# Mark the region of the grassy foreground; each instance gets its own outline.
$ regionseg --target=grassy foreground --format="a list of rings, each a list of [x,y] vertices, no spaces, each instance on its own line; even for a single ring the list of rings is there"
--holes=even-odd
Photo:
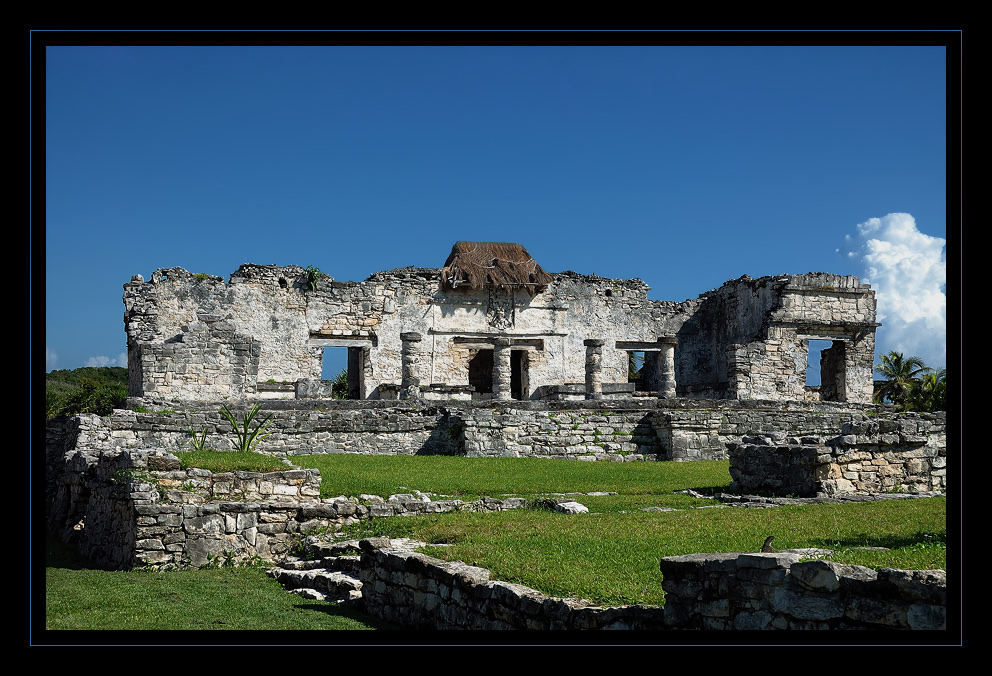
[[[925,569],[946,568],[946,500],[942,498],[879,501],[859,504],[790,506],[761,509],[721,507],[715,501],[674,493],[688,488],[702,493],[725,489],[729,484],[728,462],[582,462],[548,459],[503,459],[403,456],[324,455],[294,457],[295,464],[321,470],[323,497],[422,492],[468,500],[481,496],[534,498],[556,493],[610,493],[575,496],[591,513],[569,516],[546,509],[520,509],[496,513],[459,513],[371,520],[350,528],[350,536],[384,535],[412,537],[431,544],[423,551],[445,560],[460,560],[490,569],[493,578],[523,584],[553,596],[575,596],[608,605],[637,603],[663,605],[659,558],[688,553],[758,551],[766,536],[774,535],[776,549],[815,547],[834,549],[831,560],[879,568]],[[51,543],[46,578],[46,616],[48,629],[374,629],[382,626],[333,606],[290,595],[258,568],[167,572],[91,570]],[[186,456],[183,462],[215,471],[284,469],[285,465],[239,467],[234,452]]]
[[[109,571],[94,569],[69,548],[56,541],[46,542],[46,630],[368,630],[390,627],[367,616],[327,603],[309,600],[290,594],[261,568],[255,567],[159,572],[145,570]]]
[[[412,537],[434,545],[422,551],[446,560],[459,560],[491,569],[493,578],[523,584],[555,596],[576,596],[607,605],[638,603],[664,605],[658,561],[660,557],[703,552],[758,552],[767,535],[775,535],[775,549],[815,547],[834,550],[831,560],[876,568],[929,569],[946,567],[946,499],[938,498],[881,501],[855,504],[787,506],[764,509],[723,507],[714,500],[690,497],[673,491],[692,489],[701,493],[725,490],[730,484],[728,461],[626,463],[528,459],[326,455],[300,457],[299,464],[320,469],[324,497],[365,492],[386,495],[416,490],[468,500],[480,495],[536,497],[549,494],[607,492],[611,495],[575,495],[591,513],[571,516],[544,509],[525,509],[494,513],[460,513],[372,520],[354,527],[351,533]]]

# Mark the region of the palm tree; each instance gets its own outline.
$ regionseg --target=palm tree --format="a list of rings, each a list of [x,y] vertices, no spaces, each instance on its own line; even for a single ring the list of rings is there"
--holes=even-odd
[[[907,393],[904,399],[904,408],[908,411],[928,412],[946,410],[946,369],[941,368],[932,373],[925,374],[920,381],[914,383]]]
[[[921,358],[917,356],[904,357],[902,352],[891,351],[886,355],[880,355],[881,364],[875,367],[875,371],[886,380],[877,389],[874,395],[874,399],[878,404],[887,399],[899,406],[904,405],[904,400],[913,384],[919,381],[923,375],[933,370],[926,366]]]

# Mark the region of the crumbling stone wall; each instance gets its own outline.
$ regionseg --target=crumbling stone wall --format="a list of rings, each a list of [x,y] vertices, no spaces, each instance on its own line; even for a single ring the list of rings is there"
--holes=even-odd
[[[856,277],[816,273],[755,279],[745,276],[701,296],[698,308],[676,333],[679,343],[676,368],[680,394],[713,398],[793,400],[804,400],[809,339],[835,340],[835,345],[823,364],[824,391],[837,401],[866,403],[871,402],[875,322],[875,293]]]
[[[287,468],[283,471],[261,473],[245,471],[218,473],[192,468],[183,470],[176,456],[159,450],[90,449],[68,452],[54,476],[56,487],[48,514],[48,531],[79,548],[80,553],[107,568],[207,566],[214,562],[276,561],[287,554],[306,533],[326,529],[335,530],[361,519],[454,511],[496,511],[521,507],[523,500],[486,498],[467,503],[459,500],[436,500],[414,495],[392,496],[387,500],[367,495],[365,503],[345,496],[321,500],[319,470]]]
[[[774,630],[942,630],[946,628],[946,576],[943,570],[927,571],[876,570],[821,560],[804,560],[804,553],[790,552],[763,554],[699,554],[662,558],[660,564],[666,597],[664,608],[636,605],[605,608],[580,599],[552,597],[525,586],[492,580],[489,570],[459,562],[445,562],[419,553],[393,549],[386,540],[363,540],[360,570],[362,608],[369,613],[408,628],[450,630]]]
[[[815,274],[735,280],[696,299],[679,302],[649,300],[643,280],[614,280],[568,272],[554,274],[554,281],[536,293],[500,288],[444,288],[439,268],[403,268],[374,274],[363,282],[338,282],[327,276],[312,281],[303,267],[243,265],[226,282],[220,277],[192,274],[181,268],[157,269],[147,283],[139,274],[123,287],[132,396],[159,395],[187,400],[257,393],[259,382],[319,381],[324,347],[349,348],[350,392],[362,399],[417,396],[436,387],[475,387],[475,397],[503,397],[508,384],[493,377],[493,387],[471,381],[471,360],[481,352],[517,355],[517,399],[539,399],[543,387],[585,383],[626,384],[629,351],[664,352],[665,396],[747,399],[801,400],[806,397],[805,374],[809,339],[834,339],[836,348],[825,363],[823,394],[844,402],[870,402],[875,321],[874,292],[855,277]],[[247,362],[212,353],[198,343],[204,317],[217,318],[242,341],[250,339]],[[601,341],[594,372],[589,374],[586,342]],[[215,369],[234,369],[230,383],[210,375]],[[415,356],[402,336],[418,336]],[[416,392],[402,384],[418,383]],[[653,384],[658,374],[645,374]]]
[[[880,570],[822,560],[804,560],[801,553],[781,552],[748,554],[697,554],[662,558],[660,564],[665,594],[665,618],[667,626],[698,630],[942,630],[946,628],[946,573],[942,570],[924,571]]]
[[[782,433],[767,437],[745,437],[742,442],[729,444],[730,470],[733,481],[730,491],[806,497],[849,493],[924,492],[946,490],[946,413],[866,417],[845,423],[839,436],[791,438]]]
[[[250,396],[256,394],[261,343],[251,336],[238,333],[231,322],[222,320],[219,315],[198,314],[198,320],[182,327],[183,332],[164,342],[138,344],[129,358],[133,362],[135,372],[143,375],[135,385],[139,396],[155,396],[188,400]]]

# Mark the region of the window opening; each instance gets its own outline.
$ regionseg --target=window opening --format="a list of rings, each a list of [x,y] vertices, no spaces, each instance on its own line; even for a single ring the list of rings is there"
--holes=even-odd
[[[493,363],[494,355],[492,349],[479,349],[469,360],[469,383],[478,394],[491,394],[493,389]]]
[[[806,380],[805,385],[812,387],[818,387],[822,384],[823,378],[821,371],[821,352],[828,349],[832,346],[832,341],[828,340],[814,340],[812,339],[807,341],[808,346],[807,355]]]
[[[323,346],[321,376],[322,380],[330,382],[332,397],[336,399],[362,399],[363,348],[346,346]]]

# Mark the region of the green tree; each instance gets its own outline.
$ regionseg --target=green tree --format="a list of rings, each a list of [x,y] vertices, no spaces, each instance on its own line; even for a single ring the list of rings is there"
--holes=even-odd
[[[914,384],[919,382],[924,375],[932,371],[919,356],[905,357],[902,352],[891,351],[887,354],[880,356],[880,364],[875,367],[875,371],[885,379],[874,393],[874,400],[879,403],[887,400],[900,408],[904,406],[906,397]]]
[[[332,380],[332,399],[347,400],[348,398],[348,372],[346,368],[340,371]]]
[[[90,413],[100,415],[109,415],[115,407],[120,407],[128,395],[127,380],[127,369],[122,367],[84,367],[73,370],[55,370],[46,374],[46,414],[48,418],[63,416],[71,416],[81,413]]]
[[[912,384],[904,399],[904,410],[909,411],[929,412],[942,410],[946,410],[946,369],[939,369],[934,372],[923,375],[920,380]]]

